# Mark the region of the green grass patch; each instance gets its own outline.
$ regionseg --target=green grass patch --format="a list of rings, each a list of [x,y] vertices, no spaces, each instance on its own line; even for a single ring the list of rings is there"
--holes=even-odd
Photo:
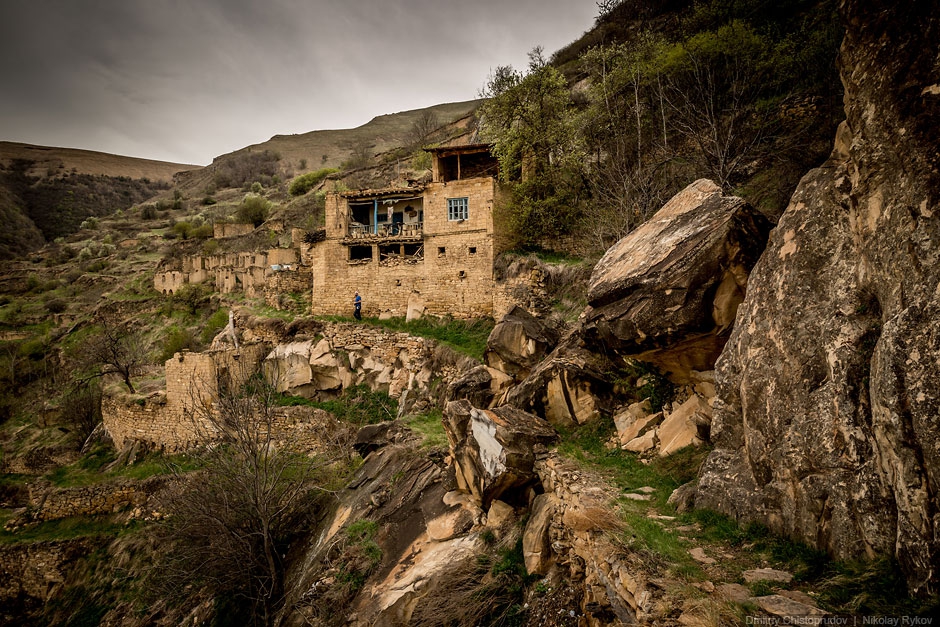
[[[427,338],[448,346],[458,352],[478,360],[482,360],[488,337],[496,323],[490,318],[467,319],[439,318],[429,316],[408,322],[403,318],[393,318],[382,320],[375,318],[364,318],[360,324],[368,324],[399,332],[404,332],[414,336]],[[350,322],[350,318],[331,316],[322,319],[340,322]]]
[[[20,529],[13,533],[0,528],[0,544],[8,544],[62,540],[93,536],[116,536],[132,529],[136,525],[127,525],[111,521],[106,517],[81,516],[43,522]]]
[[[186,471],[195,470],[201,466],[197,458],[184,455],[165,456],[159,453],[149,455],[133,464],[119,467],[111,471],[106,471],[105,467],[116,459],[116,454],[111,447],[98,446],[72,464],[58,467],[44,477],[57,487],[79,487],[99,484],[121,479],[143,480],[155,476],[182,470]]]
[[[202,343],[208,345],[222,329],[226,327],[228,323],[228,309],[224,307],[220,307],[206,319],[202,330],[200,336]]]
[[[282,396],[277,399],[278,404],[282,406],[293,406],[304,405],[320,408],[333,414],[337,419],[358,425],[372,424],[396,419],[398,410],[397,401],[383,392],[370,390],[365,384],[345,389],[339,398],[326,401],[316,401],[297,396]]]
[[[428,447],[446,447],[448,442],[442,420],[442,412],[438,409],[433,409],[427,413],[407,417],[403,420],[412,430],[421,435],[422,439],[422,445]]]
[[[622,490],[628,491],[647,486],[655,489],[652,502],[640,502],[632,507],[647,509],[651,503],[664,511],[671,511],[671,507],[666,505],[666,500],[676,488],[694,478],[698,468],[708,453],[708,449],[690,447],[665,458],[656,458],[647,464],[642,463],[639,457],[618,447],[609,448],[605,445],[615,433],[612,417],[603,417],[590,424],[578,428],[560,429],[561,440],[558,451],[564,456],[577,461],[597,471]]]

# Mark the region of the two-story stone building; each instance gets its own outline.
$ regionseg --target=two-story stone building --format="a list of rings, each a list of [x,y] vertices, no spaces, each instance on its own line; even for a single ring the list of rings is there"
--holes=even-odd
[[[499,193],[497,163],[486,144],[433,148],[433,181],[427,185],[342,192],[327,195],[325,213],[325,238],[313,245],[305,256],[313,272],[312,314],[344,314],[352,312],[354,293],[360,291],[365,315],[405,316],[409,308],[437,315],[468,317],[491,316],[494,312],[494,260],[502,247],[492,213]]]

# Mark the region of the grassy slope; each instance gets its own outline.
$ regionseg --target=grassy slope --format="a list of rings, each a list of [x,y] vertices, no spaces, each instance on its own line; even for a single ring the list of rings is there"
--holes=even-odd
[[[0,162],[5,166],[15,159],[29,160],[36,162],[32,174],[44,176],[49,168],[55,171],[70,171],[74,168],[79,173],[96,175],[123,176],[135,179],[147,178],[151,180],[172,182],[172,175],[179,171],[197,169],[197,165],[173,163],[111,154],[87,150],[39,146],[10,142],[0,141]]]

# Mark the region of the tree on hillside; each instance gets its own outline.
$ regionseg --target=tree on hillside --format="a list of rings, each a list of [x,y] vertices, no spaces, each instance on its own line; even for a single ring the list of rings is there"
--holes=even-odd
[[[567,232],[576,220],[579,197],[583,188],[582,169],[584,153],[565,77],[544,59],[540,47],[529,53],[529,67],[524,75],[507,66],[497,68],[480,95],[488,99],[480,111],[480,128],[482,137],[493,144],[493,151],[500,164],[501,177],[511,188],[510,223],[524,240],[532,241]]]
[[[424,146],[435,131],[440,127],[440,123],[435,113],[429,110],[423,110],[415,121],[408,130],[406,134],[406,145],[412,150],[419,150]]]
[[[245,196],[236,213],[236,219],[242,223],[250,223],[257,227],[266,221],[270,214],[273,204],[262,196],[252,193],[250,193]]]
[[[771,131],[776,112],[775,102],[770,97],[770,63],[768,59],[769,42],[744,23],[736,21],[712,31],[703,31],[674,46],[659,58],[662,79],[660,92],[670,111],[669,122],[678,134],[697,148],[696,152],[709,176],[726,189],[748,161],[754,159]]]
[[[170,500],[166,509],[170,515],[161,530],[169,548],[160,569],[163,583],[179,590],[191,585],[208,589],[216,598],[218,607],[226,607],[235,612],[250,611],[250,617],[239,615],[240,624],[272,625],[284,596],[285,555],[293,533],[308,526],[317,511],[330,465],[348,454],[338,442],[314,456],[307,451],[292,450],[276,438],[277,388],[258,372],[243,372],[220,377],[216,395],[195,403],[190,417],[206,442],[218,441],[196,453],[201,470],[190,476],[178,471],[182,487]],[[233,617],[219,617],[222,622]]]
[[[645,221],[661,207],[678,186],[673,147],[669,139],[666,105],[656,92],[659,79],[652,62],[664,45],[659,38],[644,35],[630,46],[620,44],[592,49],[582,57],[582,66],[591,78],[588,93],[588,105],[583,113],[581,128],[586,146],[591,155],[588,179],[593,200],[585,206],[584,229],[591,249],[604,250]]]
[[[87,382],[93,379],[112,374],[118,375],[131,393],[136,393],[131,379],[148,361],[145,343],[141,334],[128,325],[111,320],[105,320],[97,333],[91,335],[82,343],[78,352],[79,362],[80,381]]]

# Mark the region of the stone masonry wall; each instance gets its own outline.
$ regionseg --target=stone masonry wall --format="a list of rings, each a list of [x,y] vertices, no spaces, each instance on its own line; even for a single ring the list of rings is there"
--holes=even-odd
[[[159,477],[150,480],[111,484],[106,484],[68,488],[53,488],[47,485],[31,485],[29,489],[29,498],[30,518],[35,521],[55,520],[77,516],[88,516],[110,514],[134,506],[141,506],[146,503],[150,495],[164,483]]]
[[[46,542],[22,543],[0,546],[0,605],[20,601],[23,596],[44,601],[52,597],[65,582],[68,572],[76,560],[93,552],[104,541],[84,538],[77,540],[66,540]],[[0,620],[5,612],[0,609]]]
[[[312,282],[312,276],[308,269],[274,271],[266,280],[264,290],[265,301],[268,305],[277,309],[290,309],[294,302],[290,299],[292,294],[297,296],[309,307]]]
[[[204,256],[200,255],[185,256],[174,266],[162,272],[157,272],[154,277],[154,288],[162,293],[171,294],[187,283],[201,283],[211,280],[219,293],[230,293],[236,291],[243,291],[251,297],[266,288],[277,273],[271,266],[295,266],[300,260],[299,250],[292,248],[273,248],[263,252],[243,252]],[[292,268],[300,273],[304,271]]]
[[[216,222],[213,226],[213,237],[217,239],[243,236],[252,233],[255,228],[253,224],[249,223],[228,223]]]
[[[115,396],[102,398],[103,425],[120,451],[136,440],[167,451],[184,451],[211,438],[213,429],[204,416],[217,394],[217,382],[221,376],[243,376],[268,356],[281,360],[277,367],[278,378],[291,381],[291,386],[317,382],[309,353],[318,340],[307,340],[306,356],[299,361],[278,357],[278,349],[296,344],[280,344],[271,352],[268,347],[279,339],[264,327],[243,330],[244,343],[239,354],[229,349],[202,353],[180,352],[166,362],[166,392],[143,397]],[[434,355],[435,342],[427,339],[351,323],[325,323],[321,332],[335,363],[326,374],[342,387],[363,383],[399,398],[405,390],[424,389],[433,378],[440,378],[447,384],[459,376],[459,365],[444,360],[432,371],[429,365]],[[286,441],[314,446],[317,433],[327,429],[328,415],[308,408],[279,408],[275,426]],[[347,355],[341,367],[335,357],[340,351]]]
[[[363,299],[363,313],[367,316],[377,316],[384,313],[396,316],[405,316],[410,302],[421,302],[429,314],[463,317],[484,317],[493,314],[493,266],[494,252],[492,211],[496,190],[495,181],[489,177],[429,184],[424,192],[423,256],[421,260],[380,260],[378,245],[373,245],[372,260],[350,260],[350,248],[342,243],[348,218],[344,210],[345,205],[338,196],[329,195],[327,205],[327,239],[314,245],[310,251],[313,280],[312,314],[351,314],[354,293],[358,289]],[[447,220],[447,198],[468,198],[469,217],[461,222]],[[367,239],[359,245],[370,245]]]
[[[611,624],[601,617],[613,613],[624,624],[645,623],[652,607],[655,588],[648,589],[644,569],[632,560],[628,554],[611,543],[611,530],[618,526],[609,504],[613,495],[607,493],[603,484],[593,485],[577,466],[561,458],[554,451],[537,454],[534,468],[546,492],[535,497],[523,540],[527,569],[543,574],[552,566],[560,568],[573,580],[583,580],[584,596],[581,604],[590,626]]]

